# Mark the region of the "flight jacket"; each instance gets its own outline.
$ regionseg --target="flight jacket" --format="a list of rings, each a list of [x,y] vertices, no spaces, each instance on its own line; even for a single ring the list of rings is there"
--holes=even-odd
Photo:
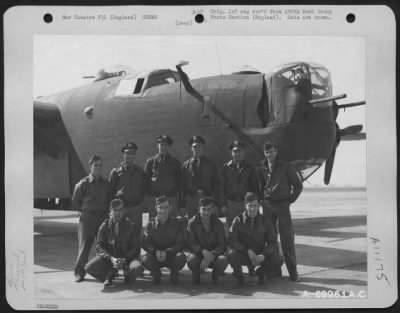
[[[111,257],[120,258],[125,258],[127,262],[129,262],[139,257],[141,249],[141,243],[140,239],[141,233],[141,227],[131,221],[126,216],[120,223],[118,235],[115,232],[115,224],[111,218],[105,220],[99,229],[97,237],[96,252],[98,256],[110,261]]]
[[[188,241],[189,245],[189,249],[192,253],[196,254],[201,257],[203,249],[207,250],[214,254],[216,257],[224,253],[227,247],[226,242],[224,227],[222,223],[215,215],[211,215],[210,220],[210,230],[208,233],[205,229],[202,223],[201,218],[199,213],[198,213],[190,219],[188,223],[187,232]]]

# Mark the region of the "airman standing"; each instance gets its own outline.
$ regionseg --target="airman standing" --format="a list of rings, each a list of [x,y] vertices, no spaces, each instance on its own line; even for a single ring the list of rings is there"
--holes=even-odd
[[[156,215],[155,208],[155,199],[162,195],[166,195],[170,201],[172,208],[171,214],[175,216],[177,215],[177,198],[180,187],[181,171],[181,166],[179,161],[170,155],[169,150],[173,143],[172,139],[167,135],[164,134],[157,137],[157,145],[158,153],[153,157],[148,159],[145,164],[144,169],[148,182],[147,184],[148,188],[149,202],[148,204],[150,217],[154,217]]]
[[[198,210],[198,202],[201,197],[206,196],[214,197],[213,198],[217,207],[219,204],[219,198],[220,196],[218,172],[215,163],[205,156],[203,151],[205,143],[204,137],[199,136],[194,136],[190,138],[189,143],[192,153],[192,157],[186,161],[184,163],[182,167],[181,190],[180,195],[180,212],[183,216],[187,209],[188,216],[190,218],[196,214]]]
[[[245,210],[244,199],[246,192],[257,192],[257,180],[255,168],[250,164],[245,161],[245,146],[243,142],[235,140],[228,146],[233,158],[228,162],[224,164],[222,171],[222,182],[221,186],[222,190],[222,204],[221,213],[226,215],[228,228],[231,226],[234,218]]]
[[[89,159],[90,172],[89,175],[76,184],[72,197],[72,208],[80,212],[81,212],[78,227],[78,255],[74,270],[75,280],[77,282],[83,281],[86,273],[84,269],[85,264],[87,263],[91,247],[101,224],[107,216],[107,210],[109,195],[109,187],[107,182],[102,176],[102,161],[100,156],[94,155]]]
[[[138,148],[136,144],[132,142],[129,142],[122,147],[121,151],[123,154],[123,162],[111,170],[109,177],[109,181],[111,190],[111,194],[113,198],[118,198],[124,201],[127,213],[131,220],[141,226],[142,226],[142,214],[143,210],[142,203],[145,195],[146,185],[146,177],[143,169],[134,163],[136,152]]]
[[[296,201],[300,194],[303,187],[301,179],[299,175],[290,163],[284,162],[278,158],[278,149],[274,143],[267,141],[264,145],[264,153],[266,158],[258,169],[259,191],[262,200],[263,214],[268,217],[277,230],[277,221],[279,226],[279,231],[282,250],[291,281],[295,282],[299,281],[295,249],[294,237],[294,233],[290,211],[290,204]]]

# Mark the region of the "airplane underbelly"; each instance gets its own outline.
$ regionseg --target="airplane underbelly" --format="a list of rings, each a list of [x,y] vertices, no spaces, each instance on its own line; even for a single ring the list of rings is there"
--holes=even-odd
[[[41,154],[35,157],[34,162],[34,198],[68,198],[71,196],[69,183],[68,162],[68,153],[65,153],[61,159],[55,159],[45,154]]]

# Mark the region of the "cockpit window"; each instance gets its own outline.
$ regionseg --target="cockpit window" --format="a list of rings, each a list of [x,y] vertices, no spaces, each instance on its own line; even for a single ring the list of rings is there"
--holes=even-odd
[[[180,80],[179,78],[179,74],[170,70],[157,70],[152,72],[141,72],[136,74],[132,76],[127,76],[120,80],[119,84],[114,95],[118,96],[138,95],[143,93],[150,88],[161,85],[174,83]]]
[[[330,76],[329,72],[325,69],[324,68],[312,67],[311,69],[310,67],[311,76],[312,90],[313,98],[316,97],[322,97],[329,96],[330,94]]]
[[[132,79],[122,79],[119,84],[116,90],[115,95],[118,96],[131,95],[135,93],[138,80],[139,79],[136,78]]]
[[[175,73],[171,71],[161,71],[159,72],[153,73],[149,75],[147,83],[145,89],[147,89],[152,87],[161,85],[166,84],[174,83],[177,81],[177,77],[173,75]]]
[[[141,90],[144,83],[144,80],[146,79],[142,78],[138,78],[137,81],[134,91],[134,94],[139,94]]]
[[[308,80],[309,85],[311,81],[311,98],[317,98],[329,96],[331,93],[331,85],[330,74],[325,68],[317,66],[310,66],[304,63],[300,63],[286,68],[277,74],[277,78],[283,78],[290,81],[295,85],[301,87]]]

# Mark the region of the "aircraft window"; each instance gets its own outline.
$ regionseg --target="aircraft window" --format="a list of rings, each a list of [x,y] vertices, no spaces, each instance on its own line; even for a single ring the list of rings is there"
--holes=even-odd
[[[300,64],[286,70],[286,71],[278,73],[278,78],[279,76],[281,77],[289,80],[295,84],[303,79],[307,79],[309,78],[309,74],[308,70],[303,66],[305,65]]]
[[[140,93],[141,90],[144,82],[144,78],[139,78],[138,80],[137,78],[136,88],[135,86],[134,94],[136,94]]]
[[[144,78],[136,78],[132,79],[122,79],[120,82],[115,94],[117,96],[123,96],[128,95],[139,94],[141,91],[142,87],[144,83]]]
[[[317,96],[322,97],[331,95],[330,94],[330,75],[328,71],[322,68],[318,68],[314,67],[315,68],[311,68],[311,74],[312,92],[313,96]]]
[[[147,82],[146,89],[156,86],[173,83],[177,81],[172,72],[166,71],[165,72],[157,73],[150,75]]]

